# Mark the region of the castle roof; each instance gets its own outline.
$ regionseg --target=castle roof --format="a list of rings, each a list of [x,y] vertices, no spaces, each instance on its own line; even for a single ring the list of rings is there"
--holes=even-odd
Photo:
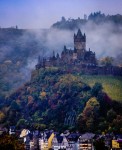
[[[82,36],[81,30],[79,29],[78,28],[77,36],[80,37]]]

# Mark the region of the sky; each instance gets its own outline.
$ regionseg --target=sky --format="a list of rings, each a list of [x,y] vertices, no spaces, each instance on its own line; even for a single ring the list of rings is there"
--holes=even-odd
[[[100,11],[103,13],[112,15],[117,14],[122,14],[122,7],[121,9],[122,4],[122,0],[0,0],[0,26],[3,27],[7,27],[16,26],[16,25],[20,28],[48,28],[54,23],[60,20],[62,16],[65,16],[66,20],[68,18],[79,18],[77,17],[83,18],[84,14],[88,15],[92,12]]]

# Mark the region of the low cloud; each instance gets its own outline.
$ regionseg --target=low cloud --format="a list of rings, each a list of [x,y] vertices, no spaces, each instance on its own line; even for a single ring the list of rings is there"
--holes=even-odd
[[[19,71],[21,72],[22,76],[22,83],[20,82],[19,81],[19,85],[26,81],[29,80],[32,71],[37,63],[39,54],[42,57],[48,57],[52,56],[53,51],[60,54],[62,52],[63,48],[64,45],[73,49],[74,46],[73,41],[73,37],[74,33],[77,33],[77,30],[73,31],[67,30],[52,29],[51,27],[51,29],[37,30],[28,30],[22,31],[22,35],[9,39],[4,39],[9,41],[4,43],[8,43],[6,44],[2,43],[2,46],[0,43],[0,63],[3,63],[5,60],[12,59],[13,62],[21,61],[24,63],[20,66]],[[88,22],[86,25],[81,27],[81,29],[82,33],[86,33],[86,37],[87,39],[86,43],[87,51],[89,47],[94,52],[95,52],[98,59],[108,56],[114,57],[116,65],[117,63],[122,64],[122,41],[121,43],[122,35],[122,27],[120,26],[115,26],[114,24],[110,23],[105,23],[98,25],[97,25],[92,22]],[[21,81],[21,76],[20,79]]]

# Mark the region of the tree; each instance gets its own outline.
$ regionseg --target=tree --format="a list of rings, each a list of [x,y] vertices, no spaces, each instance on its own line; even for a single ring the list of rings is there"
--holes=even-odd
[[[103,139],[101,138],[96,140],[95,139],[94,144],[95,150],[105,150],[105,143]]]
[[[61,21],[64,22],[66,21],[65,17],[63,16],[62,15]]]
[[[97,122],[99,111],[100,106],[98,101],[97,101],[95,97],[92,98],[88,100],[90,101],[87,102],[82,114],[80,116],[79,114],[78,121],[78,125],[81,130],[82,128],[83,125],[83,128],[86,127],[86,130],[93,131]]]
[[[120,133],[119,134],[121,133],[122,135],[122,116],[118,115],[117,116],[113,121],[112,124],[113,131],[116,133]]]
[[[16,111],[20,110],[20,108],[18,104],[17,105],[16,101],[12,101],[11,106],[11,110],[16,110]]]
[[[5,114],[1,111],[0,112],[0,123],[2,123],[5,118]]]
[[[24,147],[24,143],[20,143],[15,136],[12,136],[5,134],[1,136],[0,137],[0,149],[3,150],[24,150],[25,148]]]
[[[24,126],[28,125],[27,120],[23,119],[20,119],[17,123],[17,127],[26,127]]]
[[[97,97],[99,92],[101,92],[103,88],[101,83],[95,83],[91,90],[91,95]]]
[[[117,115],[115,111],[112,109],[110,109],[107,113],[107,119],[110,123],[111,122],[115,119]]]
[[[96,12],[92,13],[88,16],[88,20],[91,20],[96,23],[100,23],[104,21],[105,21],[105,16],[106,18],[105,14],[102,14],[101,11]]]
[[[101,59],[100,63],[105,66],[112,66],[113,61],[114,61],[113,57],[110,57],[108,56],[106,57],[102,59]]]

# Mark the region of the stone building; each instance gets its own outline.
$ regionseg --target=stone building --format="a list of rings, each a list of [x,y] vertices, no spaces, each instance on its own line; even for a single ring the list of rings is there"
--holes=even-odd
[[[74,49],[68,49],[65,45],[60,55],[59,53],[55,54],[54,50],[52,56],[48,58],[44,58],[39,56],[37,66],[36,64],[36,69],[38,69],[48,67],[58,67],[62,70],[64,70],[70,72],[82,72],[83,74],[98,75],[109,75],[122,76],[122,67],[118,66],[114,66],[112,65],[108,66],[104,65],[102,66],[97,64],[97,60],[95,54],[95,52],[91,51],[89,47],[89,50],[86,50],[86,37],[85,33],[83,34],[82,35],[80,28],[77,33],[78,34],[74,34]]]
[[[47,59],[48,58],[42,58],[41,60],[40,55],[38,59],[38,64],[36,65],[36,69],[38,69],[42,67],[56,66],[73,65],[80,65],[78,64],[82,65],[82,64],[86,65],[90,64],[94,66],[95,66],[97,61],[96,60],[95,52],[93,52],[89,49],[87,52],[86,47],[86,37],[85,33],[83,34],[82,35],[80,28],[77,33],[78,34],[74,34],[74,49],[68,49],[65,45],[63,50],[60,56],[57,52],[57,54],[55,54],[54,50],[53,53],[52,57],[51,57]]]

